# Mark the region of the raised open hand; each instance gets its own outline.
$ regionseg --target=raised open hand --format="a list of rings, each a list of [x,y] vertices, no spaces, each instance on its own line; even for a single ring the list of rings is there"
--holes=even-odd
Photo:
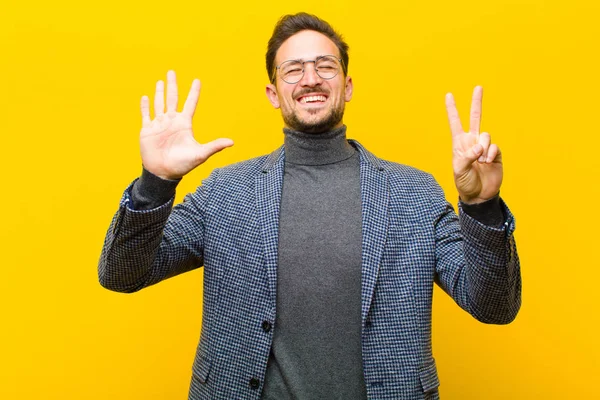
[[[476,86],[473,93],[470,118],[470,128],[467,133],[463,130],[452,93],[446,94],[446,104],[449,121],[452,134],[454,179],[461,201],[470,204],[479,203],[490,199],[498,193],[502,182],[503,170],[500,150],[496,144],[491,144],[491,139],[488,133],[480,133],[480,127],[483,91],[482,87]]]
[[[140,134],[140,148],[142,160],[145,169],[164,179],[179,179],[205,161],[215,153],[233,145],[233,140],[221,138],[201,145],[194,138],[192,127],[192,120],[199,97],[200,87],[200,81],[195,79],[190,90],[182,111],[177,113],[178,93],[175,71],[168,71],[167,76],[166,113],[164,107],[164,81],[157,81],[154,102],[155,118],[151,121],[149,101],[148,96],[143,96],[141,100],[142,128]]]

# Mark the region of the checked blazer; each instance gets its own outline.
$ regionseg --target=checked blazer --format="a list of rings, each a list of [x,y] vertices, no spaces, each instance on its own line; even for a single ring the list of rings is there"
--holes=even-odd
[[[122,292],[133,292],[181,273],[204,266],[204,289],[202,331],[193,365],[189,399],[260,399],[275,326],[279,209],[283,179],[285,152],[282,146],[271,154],[215,170],[194,193],[188,194],[182,203],[173,208],[173,199],[158,208],[143,211],[131,209],[130,186],[125,192],[107,233],[99,264],[99,280],[105,288]],[[359,151],[362,212],[362,352],[364,376],[369,399],[437,399],[439,382],[431,347],[431,315],[433,288],[435,281],[465,310],[482,322],[501,324],[512,322],[520,308],[521,294],[520,266],[513,237],[514,218],[502,201],[506,222],[501,228],[485,226],[462,212],[458,216],[447,202],[440,187],[430,175],[410,167],[378,159],[355,141],[348,141]],[[273,329],[263,329],[265,321],[273,325]]]

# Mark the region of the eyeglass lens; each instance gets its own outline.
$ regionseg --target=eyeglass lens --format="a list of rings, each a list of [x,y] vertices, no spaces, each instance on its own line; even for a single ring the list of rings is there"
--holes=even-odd
[[[290,60],[281,64],[279,68],[281,78],[288,83],[296,83],[301,80],[304,74],[304,63],[314,62],[316,73],[323,79],[331,79],[336,76],[339,71],[339,62],[334,56],[324,56],[312,61],[305,61],[303,62],[295,60]]]

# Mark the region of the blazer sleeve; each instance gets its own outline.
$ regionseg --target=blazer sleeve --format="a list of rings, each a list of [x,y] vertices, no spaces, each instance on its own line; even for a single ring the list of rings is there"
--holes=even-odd
[[[502,227],[493,227],[482,224],[460,209],[458,217],[452,207],[446,200],[439,185],[435,184],[434,193],[434,213],[436,217],[434,223],[436,250],[436,283],[455,300],[457,304],[481,322],[496,324],[507,324],[514,320],[520,308],[521,302],[521,284],[520,265],[513,233],[515,228],[514,217],[504,202],[500,200],[506,220]]]
[[[119,292],[131,293],[166,279],[202,266],[203,262],[204,220],[206,204],[218,175],[218,170],[215,170],[194,193],[187,194],[182,203],[173,208],[174,197],[165,204],[150,210],[132,210],[130,193],[133,183],[124,191],[119,207],[113,218],[106,235],[98,266],[98,273],[100,284],[107,289]]]

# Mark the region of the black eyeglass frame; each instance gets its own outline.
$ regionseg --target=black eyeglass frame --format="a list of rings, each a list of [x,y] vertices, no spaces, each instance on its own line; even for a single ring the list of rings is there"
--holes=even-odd
[[[289,84],[294,84],[300,81],[304,76],[305,71],[304,66],[305,63],[313,63],[315,66],[315,71],[320,78],[327,80],[333,79],[339,74],[339,70],[334,76],[327,78],[322,77],[319,73],[318,69],[316,67],[316,63],[321,59],[327,57],[331,57],[337,60],[340,64],[340,69],[344,72],[344,64],[343,59],[331,54],[325,54],[327,55],[322,55],[313,60],[307,60],[303,61],[298,59],[294,59],[286,60],[281,63],[277,66],[275,68],[271,82],[274,83],[277,75],[277,71],[280,70],[281,66],[286,63],[294,61],[300,63],[302,66],[302,74],[298,80],[294,82],[288,82],[279,74],[280,78],[285,82]]]

